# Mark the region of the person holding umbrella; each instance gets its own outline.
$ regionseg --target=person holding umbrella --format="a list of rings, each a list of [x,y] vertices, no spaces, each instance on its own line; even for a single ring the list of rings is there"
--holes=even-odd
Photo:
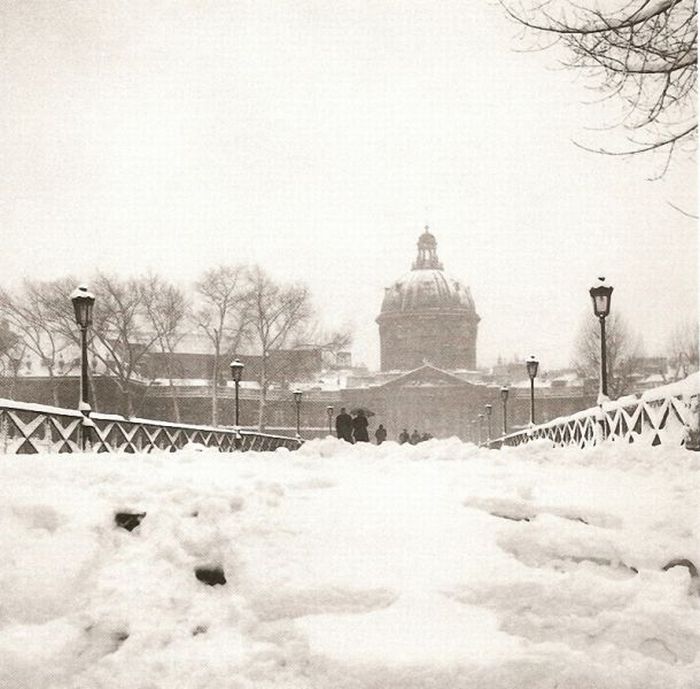
[[[355,442],[369,442],[367,411],[361,407],[352,411],[355,416],[352,421],[353,431],[353,435]]]

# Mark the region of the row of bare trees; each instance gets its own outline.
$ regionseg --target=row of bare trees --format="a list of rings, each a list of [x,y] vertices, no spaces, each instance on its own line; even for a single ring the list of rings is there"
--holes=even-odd
[[[270,355],[275,351],[305,343],[323,349],[337,350],[348,346],[351,337],[345,332],[323,333],[313,311],[310,292],[304,284],[283,284],[259,268],[240,265],[222,265],[206,271],[189,292],[157,274],[128,278],[101,273],[93,275],[89,285],[96,295],[89,348],[92,362],[110,375],[125,399],[124,414],[135,414],[134,380],[152,379],[164,371],[170,388],[174,418],[179,421],[181,414],[175,381],[183,376],[174,356],[187,333],[198,332],[206,337],[211,358],[211,423],[219,423],[219,383],[226,377],[230,358],[243,352],[259,355],[260,427],[265,425],[267,395],[271,380],[269,368]],[[52,280],[26,280],[15,290],[0,289],[0,373],[14,380],[22,363],[29,354],[40,360],[48,375],[54,403],[58,405],[58,383],[61,377],[74,372],[78,365],[76,351],[80,338],[74,320],[70,296],[78,281],[71,276]],[[153,353],[161,354],[160,367],[148,366]]]

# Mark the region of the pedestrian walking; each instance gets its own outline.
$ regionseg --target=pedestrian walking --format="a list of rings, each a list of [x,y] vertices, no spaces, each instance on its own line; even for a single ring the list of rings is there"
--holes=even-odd
[[[399,444],[404,444],[408,442],[409,440],[409,434],[406,428],[404,428],[400,434],[398,440]]]
[[[346,408],[342,407],[335,421],[336,427],[336,434],[338,439],[344,440],[347,442],[352,443],[353,420],[351,416],[346,412]]]
[[[356,415],[352,420],[353,435],[355,442],[369,442],[368,424],[368,420],[363,409],[359,409]]]
[[[421,439],[421,437],[416,428],[414,430],[409,439],[410,444],[415,445],[419,443]]]
[[[380,445],[386,440],[387,436],[387,432],[383,425],[384,424],[380,424],[375,433],[376,445]]]

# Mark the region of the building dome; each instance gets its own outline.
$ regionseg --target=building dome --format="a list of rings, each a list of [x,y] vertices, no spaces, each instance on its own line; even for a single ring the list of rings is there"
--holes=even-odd
[[[433,310],[466,311],[470,314],[476,316],[476,310],[469,289],[456,280],[438,269],[413,269],[401,277],[392,285],[386,289],[381,309],[381,314],[392,313]]]
[[[427,362],[446,369],[467,368],[473,369],[476,365],[476,333],[479,320],[469,288],[445,273],[437,255],[437,241],[427,228],[418,241],[418,254],[411,270],[386,289],[378,320],[380,328],[382,370],[409,370]]]

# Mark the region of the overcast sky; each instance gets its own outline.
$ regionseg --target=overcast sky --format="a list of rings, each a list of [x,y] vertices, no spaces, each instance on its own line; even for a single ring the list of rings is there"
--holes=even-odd
[[[522,53],[514,25],[490,2],[392,0],[233,2],[1,2],[0,7],[0,226],[2,233],[2,284],[30,276],[88,275],[95,267],[128,275],[152,269],[185,284],[219,261],[257,262],[281,278],[307,280],[323,319],[330,324],[352,323],[356,329],[355,359],[378,366],[377,316],[385,287],[410,268],[421,227],[429,222],[446,270],[469,285],[482,318],[478,342],[478,364],[489,365],[499,356],[538,354],[544,368],[568,364],[578,323],[590,310],[587,290],[597,275],[606,275],[614,286],[613,304],[642,335],[649,353],[662,349],[671,327],[698,312],[697,224],[669,204],[695,213],[696,163],[680,155],[661,181],[648,181],[662,166],[657,160],[602,157],[575,148],[571,139],[597,144],[596,133],[585,128],[607,124],[600,106],[582,104],[594,96],[578,76],[558,68],[556,53]]]

